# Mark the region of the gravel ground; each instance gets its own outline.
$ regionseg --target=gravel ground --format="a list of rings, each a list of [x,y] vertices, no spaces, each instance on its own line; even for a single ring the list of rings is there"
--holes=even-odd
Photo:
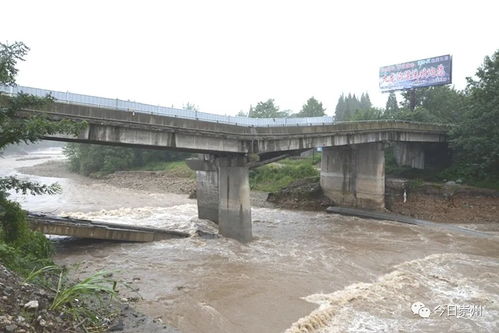
[[[80,321],[74,321],[68,315],[49,310],[55,294],[52,290],[42,288],[36,285],[24,282],[24,280],[0,264],[0,332],[14,332],[18,333],[33,332],[55,333],[66,332],[85,332]],[[140,333],[144,332],[161,333],[179,333],[175,329],[135,311],[129,303],[133,300],[122,299],[119,302],[115,300],[110,302],[108,310],[115,315],[103,319],[109,331],[129,333]]]

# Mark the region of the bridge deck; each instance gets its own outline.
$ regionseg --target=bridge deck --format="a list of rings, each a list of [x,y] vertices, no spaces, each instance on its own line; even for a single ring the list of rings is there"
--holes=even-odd
[[[191,236],[186,233],[148,227],[140,227],[131,225],[76,219],[65,217],[59,217],[51,215],[28,213],[28,217],[31,229],[47,234],[56,235],[71,236],[81,238],[86,238],[110,240],[137,242],[148,242],[173,238],[185,238]]]

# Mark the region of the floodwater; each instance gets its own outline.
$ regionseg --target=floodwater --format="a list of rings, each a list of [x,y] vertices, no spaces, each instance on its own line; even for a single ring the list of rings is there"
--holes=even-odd
[[[267,208],[252,208],[255,241],[245,245],[226,238],[205,239],[195,236],[143,244],[93,241],[66,241],[59,244],[55,258],[58,264],[79,264],[79,274],[83,276],[101,270],[115,271],[114,276],[124,283],[121,289],[122,297],[138,297],[135,306],[145,314],[158,318],[186,333],[217,332],[403,332],[499,332],[499,239],[497,234],[486,238],[423,227],[315,212],[306,212]],[[26,209],[112,222],[146,225],[194,233],[197,228],[216,231],[214,224],[197,219],[196,202],[182,195],[120,189],[76,177],[62,179],[19,175],[45,183],[59,182],[65,191],[57,196],[15,196]],[[0,175],[19,174],[15,168],[63,158],[59,148],[39,152],[22,157],[10,156],[0,159]],[[417,315],[411,311],[411,304],[421,301],[429,311],[416,309]]]

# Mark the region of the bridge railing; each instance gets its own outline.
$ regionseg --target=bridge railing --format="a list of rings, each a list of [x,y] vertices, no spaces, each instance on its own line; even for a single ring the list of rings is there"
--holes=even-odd
[[[213,114],[191,110],[173,108],[153,105],[124,100],[107,98],[78,94],[69,92],[65,92],[20,86],[4,86],[0,85],[0,93],[7,94],[13,96],[22,93],[30,94],[35,96],[42,97],[50,95],[58,102],[82,105],[142,113],[159,115],[212,122],[238,125],[252,127],[296,126],[326,125],[334,123],[334,117],[325,116],[321,117],[292,118],[254,118]]]

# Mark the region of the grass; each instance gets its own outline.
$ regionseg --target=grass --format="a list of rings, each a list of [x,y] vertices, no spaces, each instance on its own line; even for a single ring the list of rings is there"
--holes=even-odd
[[[320,154],[314,157],[316,158],[294,159],[285,159],[278,162],[265,165],[250,171],[250,189],[268,192],[276,192],[286,187],[296,180],[312,177],[317,177],[321,173],[316,169],[315,165],[320,159]]]
[[[79,307],[77,303],[83,298],[87,296],[95,296],[99,297],[99,294],[105,294],[111,296],[111,298],[116,295],[116,286],[117,282],[111,279],[109,272],[99,272],[86,278],[82,281],[70,286],[65,286],[64,281],[64,272],[60,272],[59,276],[56,294],[49,310],[58,310],[65,306],[74,309]]]
[[[185,178],[195,178],[195,171],[190,169],[184,161],[172,161],[170,162],[155,162],[147,164],[141,167],[136,168],[133,170],[146,171],[167,171],[168,173],[178,177]]]
[[[77,283],[68,283],[65,271],[61,271],[59,277],[55,296],[49,310],[54,311],[61,311],[70,315],[75,322],[79,322],[79,325],[87,332],[102,332],[106,330],[106,318],[108,321],[117,314],[113,312],[112,301],[117,294],[117,281],[111,279],[112,274],[102,271],[94,274]]]
[[[51,265],[32,272],[25,280],[30,282],[45,281],[45,287],[55,292],[53,300],[48,310],[67,314],[87,332],[92,331],[103,332],[106,328],[106,324],[103,320],[116,316],[112,309],[111,303],[113,299],[117,294],[117,281],[111,279],[112,274],[101,271],[90,276],[79,282],[74,282],[67,278],[68,271],[61,266]],[[46,285],[48,280],[52,285]],[[54,272],[60,272],[56,276]]]

